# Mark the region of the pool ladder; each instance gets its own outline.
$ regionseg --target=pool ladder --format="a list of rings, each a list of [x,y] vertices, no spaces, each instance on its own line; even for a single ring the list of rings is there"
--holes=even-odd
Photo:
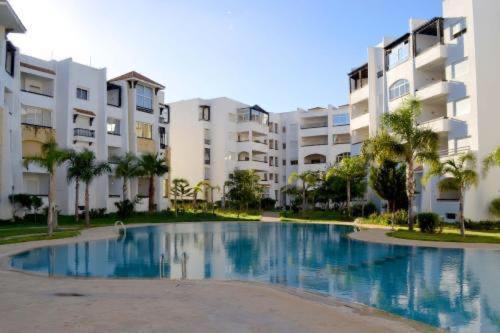
[[[118,221],[115,222],[114,225],[118,232],[120,236],[124,236],[126,233],[126,228],[123,222],[118,220]]]

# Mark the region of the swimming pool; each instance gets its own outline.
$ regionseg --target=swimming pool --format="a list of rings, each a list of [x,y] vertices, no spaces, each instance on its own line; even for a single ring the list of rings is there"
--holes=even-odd
[[[375,244],[352,240],[345,236],[353,230],[351,226],[283,223],[208,223],[185,223],[129,228],[124,238],[94,241],[38,248],[15,255],[10,259],[11,267],[44,275],[113,278],[170,278],[240,280],[256,281],[313,291],[378,308],[408,318],[460,332],[500,332],[500,251],[442,249]]]

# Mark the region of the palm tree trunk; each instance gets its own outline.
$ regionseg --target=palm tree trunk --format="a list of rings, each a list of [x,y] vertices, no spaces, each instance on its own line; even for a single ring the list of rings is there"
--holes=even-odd
[[[351,203],[350,205],[351,199],[351,184],[350,180],[347,180],[347,205],[348,215],[350,218],[351,214]]]
[[[74,205],[75,213],[75,222],[79,222],[79,187],[80,185],[79,180],[77,177],[75,180],[75,207]]]
[[[152,175],[149,179],[149,196],[148,209],[149,213],[153,213],[154,211],[154,197],[155,193],[154,182],[154,178]]]
[[[408,160],[407,162],[406,177],[406,182],[408,202],[408,225],[409,231],[413,231],[414,229],[414,221],[413,202],[415,190],[414,172],[413,161],[414,160]]]
[[[460,232],[462,237],[465,237],[465,230],[464,215],[463,213],[464,209],[463,190],[460,191],[459,202],[459,216],[460,228]]]
[[[85,183],[85,223],[86,227],[90,227],[90,221],[89,202],[89,183]]]
[[[47,220],[48,230],[48,235],[51,236],[53,235],[53,230],[54,228],[53,223],[54,219],[55,203],[55,190],[56,192],[55,176],[52,172],[49,175],[49,183],[48,204]]]
[[[128,199],[128,179],[127,177],[123,177],[123,181],[122,188],[123,196],[122,200],[124,201],[124,200]]]

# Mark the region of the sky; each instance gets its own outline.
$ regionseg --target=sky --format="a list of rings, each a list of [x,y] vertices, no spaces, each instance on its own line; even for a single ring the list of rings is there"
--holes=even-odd
[[[408,31],[408,18],[430,19],[441,14],[441,0],[203,0],[144,0],[140,1],[118,0],[9,0],[26,27],[27,34],[11,34],[10,39],[26,54],[45,59],[59,60],[71,57],[75,61],[100,68],[106,66],[109,79],[129,71],[135,70],[166,86],[165,95],[166,102],[198,97],[209,98],[225,96],[249,104],[257,104],[270,112],[283,112],[318,106],[340,105],[348,102],[347,72],[367,61],[367,48],[379,43],[383,36],[399,36]]]

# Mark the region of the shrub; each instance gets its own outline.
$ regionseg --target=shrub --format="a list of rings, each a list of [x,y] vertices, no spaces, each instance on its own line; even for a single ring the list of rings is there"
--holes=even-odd
[[[428,233],[435,233],[437,228],[441,227],[441,220],[438,214],[432,213],[428,212],[430,213],[419,213],[416,217],[421,232]]]
[[[90,217],[93,218],[100,218],[105,217],[106,209],[107,208],[99,208],[97,209],[91,209],[89,213]]]
[[[496,217],[500,217],[500,198],[497,198],[492,201],[489,207],[489,209],[490,213]]]
[[[261,208],[264,210],[270,210],[274,209],[276,202],[277,201],[271,198],[263,198],[261,201]]]
[[[381,213],[383,214],[372,213],[368,218],[363,221],[363,223],[371,224],[384,225],[392,225],[392,222],[394,222],[394,225],[407,225],[407,212],[404,210],[400,210],[393,213]],[[391,220],[394,219],[394,221]]]
[[[114,203],[117,208],[117,216],[121,219],[126,219],[130,217],[134,212],[137,199],[133,201],[131,201],[127,199],[125,199],[125,200]]]
[[[480,231],[491,231],[500,230],[500,221],[480,221],[476,222],[469,220],[465,220],[465,225],[466,229]]]
[[[351,206],[351,212],[352,216],[357,217],[367,217],[372,215],[373,214],[378,212],[376,205],[372,202],[369,202],[365,204],[360,204],[358,203]]]

